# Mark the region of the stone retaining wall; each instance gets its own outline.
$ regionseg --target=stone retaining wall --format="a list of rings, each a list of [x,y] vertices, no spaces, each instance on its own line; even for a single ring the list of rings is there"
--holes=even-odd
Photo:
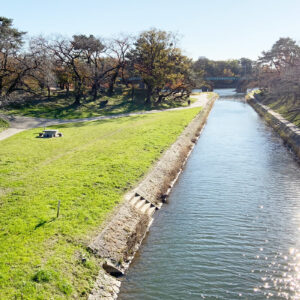
[[[113,217],[107,224],[100,234],[89,246],[90,250],[102,260],[102,267],[95,283],[94,288],[89,296],[88,300],[105,299],[117,299],[119,290],[121,283],[116,276],[124,274],[144,238],[152,223],[155,210],[159,209],[165,201],[180,173],[197,140],[217,97],[217,94],[190,123],[172,146],[168,149],[137,186],[137,187],[125,195],[123,203],[118,208]]]
[[[262,104],[258,101],[259,96],[254,96],[257,98],[251,98],[248,102],[255,110],[258,114],[262,116],[267,122],[281,137],[284,141],[294,152],[300,160],[300,129],[295,125],[284,118],[278,113],[277,113],[268,107]]]

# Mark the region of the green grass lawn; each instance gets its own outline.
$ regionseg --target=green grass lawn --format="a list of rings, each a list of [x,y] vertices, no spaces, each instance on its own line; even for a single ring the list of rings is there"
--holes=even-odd
[[[23,132],[0,142],[0,299],[49,299],[86,298],[97,274],[99,261],[85,249],[92,238],[96,234],[107,216],[121,200],[124,193],[134,186],[160,156],[163,151],[171,145],[186,126],[200,110],[200,107],[186,110],[174,111],[92,122],[62,125],[58,127],[65,137],[52,139],[40,139],[36,137],[41,130],[35,129]],[[61,201],[60,217],[56,219],[57,203]],[[86,263],[82,263],[82,257],[87,257]]]
[[[0,132],[1,132],[9,127],[9,123],[6,121],[0,118]]]
[[[86,101],[82,100],[83,105],[75,107],[71,105],[74,101],[73,97],[66,98],[64,94],[58,95],[49,99],[39,100],[33,100],[29,103],[25,105],[21,105],[18,107],[9,107],[6,111],[2,111],[3,113],[18,114],[35,117],[67,119],[81,118],[105,115],[112,115],[131,112],[170,108],[184,106],[188,105],[186,100],[168,101],[156,106],[145,106],[144,90],[136,90],[134,100],[131,99],[130,89],[124,89],[122,90],[117,90],[115,95],[111,97],[104,96],[95,101],[88,99]],[[108,100],[106,107],[101,107],[100,102]]]

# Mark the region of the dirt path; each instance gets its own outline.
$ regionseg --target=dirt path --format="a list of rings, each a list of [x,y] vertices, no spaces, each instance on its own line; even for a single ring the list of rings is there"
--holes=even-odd
[[[121,114],[110,116],[102,116],[86,118],[78,119],[54,119],[38,118],[21,116],[13,115],[8,116],[4,115],[0,115],[0,117],[6,120],[10,123],[10,128],[1,132],[0,135],[0,140],[3,140],[15,134],[25,130],[34,128],[43,127],[47,127],[53,125],[57,125],[69,123],[74,123],[101,120],[118,118],[128,116],[134,116],[138,115],[155,113],[159,112],[168,111],[187,109],[195,107],[205,106],[209,99],[207,93],[193,96],[193,97],[198,99],[188,107],[182,107],[169,109],[159,110],[154,110],[142,112],[130,113]]]

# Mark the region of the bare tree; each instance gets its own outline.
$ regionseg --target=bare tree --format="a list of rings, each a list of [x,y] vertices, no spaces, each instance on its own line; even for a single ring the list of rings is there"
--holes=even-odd
[[[114,67],[114,68],[111,72],[109,83],[109,86],[107,94],[110,96],[113,94],[114,90],[114,85],[118,76],[121,74],[122,78],[123,77],[124,71],[128,63],[127,55],[132,48],[132,38],[129,36],[124,36],[124,35],[117,38],[113,38],[108,47],[108,51],[110,56],[111,56]]]
[[[54,71],[55,66],[54,65],[54,58],[51,53],[51,52],[47,46],[47,40],[41,36],[36,38],[31,38],[29,46],[30,52],[37,62],[37,68],[30,72],[30,76],[36,81],[42,92],[46,87],[47,91],[47,95],[49,98],[51,93],[50,90],[51,86],[56,86],[56,77]]]
[[[75,100],[73,105],[80,105],[82,96],[87,85],[88,77],[88,68],[82,58],[84,54],[84,49],[80,48],[76,42],[76,40],[71,40],[63,38],[57,38],[52,42],[48,43],[47,46],[50,52],[53,56],[55,60],[56,65],[66,69],[72,74],[74,86],[74,90]]]
[[[92,35],[88,36],[83,35],[73,36],[73,44],[77,50],[82,50],[82,58],[85,62],[89,70],[88,74],[89,80],[91,87],[91,92],[94,100],[96,100],[100,88],[101,80],[103,77],[103,71],[105,68],[105,62],[104,58],[106,50],[107,49],[103,42],[98,38],[96,38]]]
[[[109,79],[112,73],[116,68],[116,66],[113,58],[108,55],[108,48],[103,41],[99,38],[97,38],[92,35],[88,36],[82,35],[73,36],[72,44],[74,45],[75,49],[81,51],[81,61],[86,65],[87,69],[87,73],[89,81],[91,88],[91,93],[95,101],[98,96],[98,93],[101,87],[104,83],[109,82]]]

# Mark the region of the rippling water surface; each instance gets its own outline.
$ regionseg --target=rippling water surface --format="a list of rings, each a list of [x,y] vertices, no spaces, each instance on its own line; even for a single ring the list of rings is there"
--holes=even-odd
[[[216,102],[203,132],[169,198],[169,202],[157,213],[149,234],[124,279],[119,299],[262,299],[300,299],[300,168],[293,156],[274,133],[248,105],[230,98],[230,91],[218,91],[222,97]]]

